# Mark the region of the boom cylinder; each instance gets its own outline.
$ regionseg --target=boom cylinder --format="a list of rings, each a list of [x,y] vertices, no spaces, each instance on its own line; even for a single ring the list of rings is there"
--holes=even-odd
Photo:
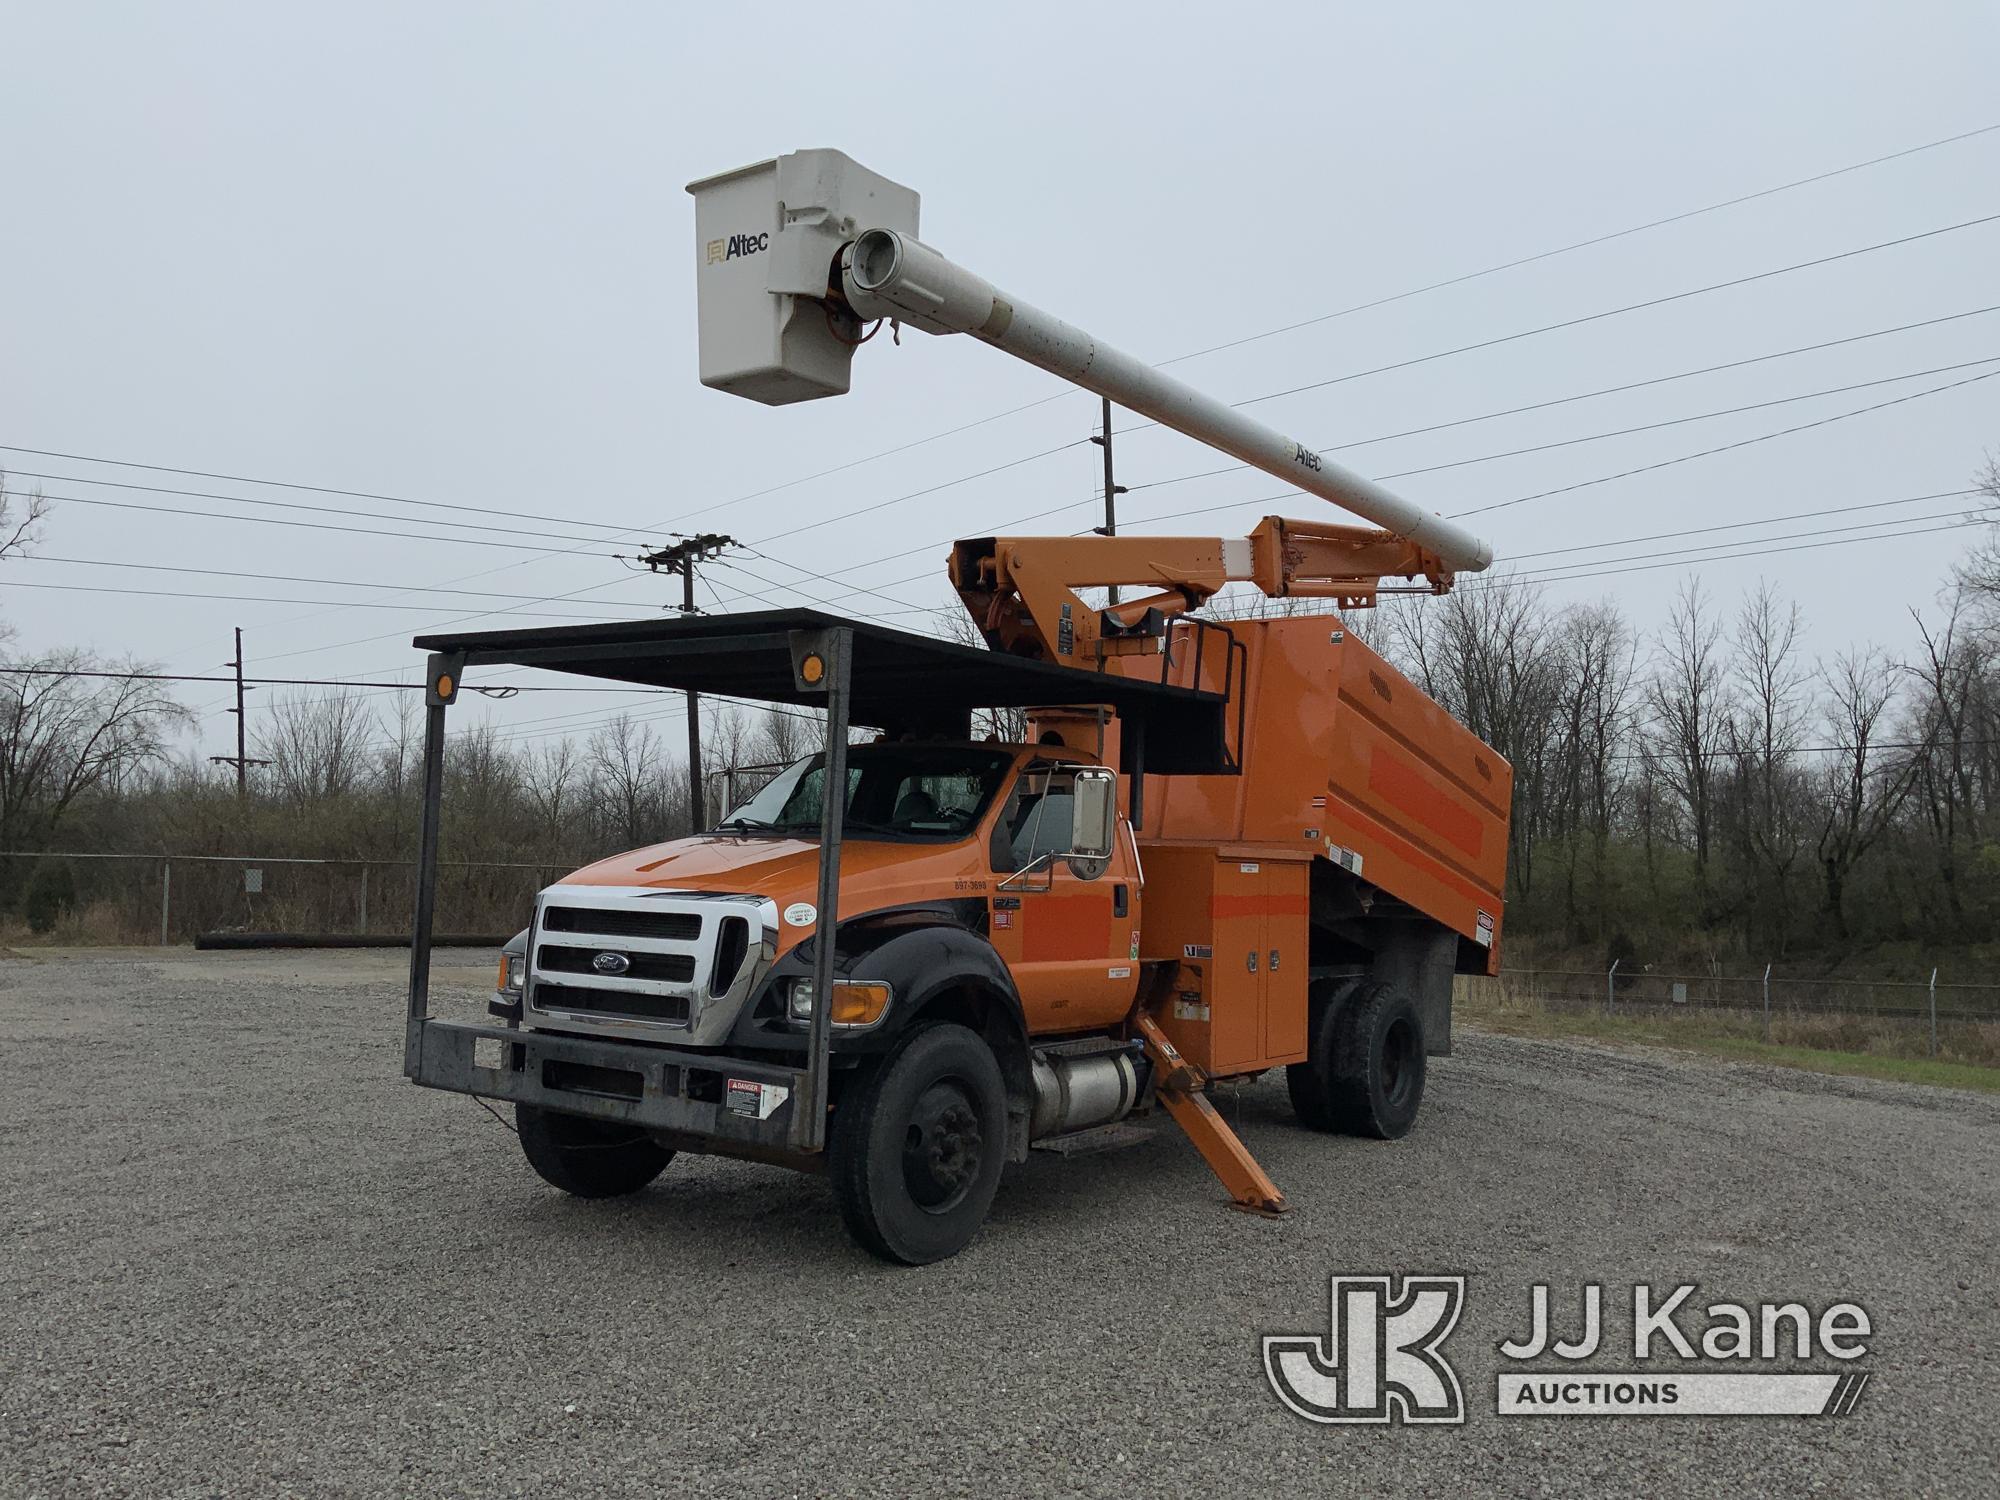
[[[1490,546],[1467,530],[1400,497],[1288,437],[1037,308],[1002,295],[990,283],[911,236],[888,228],[863,232],[842,254],[842,280],[849,306],[865,319],[890,318],[934,334],[965,333],[1350,511],[1434,553],[1455,571],[1482,572],[1493,560]]]

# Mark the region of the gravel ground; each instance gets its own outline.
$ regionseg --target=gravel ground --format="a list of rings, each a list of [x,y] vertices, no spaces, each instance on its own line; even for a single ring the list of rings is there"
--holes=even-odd
[[[400,954],[0,953],[0,1494],[29,1496],[728,1494],[1996,1494],[2000,1102],[1972,1095],[1473,1034],[1435,1064],[1419,1133],[1393,1146],[1309,1135],[1291,1125],[1280,1083],[1247,1086],[1222,1104],[1296,1207],[1278,1223],[1229,1213],[1192,1149],[1168,1128],[1132,1149],[1010,1168],[988,1229],[961,1257],[916,1272],[879,1266],[845,1241],[822,1181],[754,1166],[681,1158],[643,1195],[599,1205],[567,1200],[532,1176],[509,1133],[466,1098],[412,1088],[400,1078]],[[1867,1400],[1842,1419],[1502,1419],[1492,1412],[1496,1340],[1522,1332],[1530,1283],[1552,1282],[1560,1309],[1591,1279],[1621,1300],[1638,1279],[1740,1300],[1861,1301],[1875,1320]],[[1282,1411],[1260,1372],[1260,1332],[1325,1332],[1329,1273],[1465,1272],[1469,1307],[1448,1346],[1471,1406],[1463,1428],[1318,1427]],[[437,982],[453,1008],[475,1009],[490,979],[486,955],[443,955]]]

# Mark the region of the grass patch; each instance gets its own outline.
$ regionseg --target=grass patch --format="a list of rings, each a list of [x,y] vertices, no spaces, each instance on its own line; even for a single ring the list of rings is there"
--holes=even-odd
[[[1456,1015],[1476,1028],[1509,1036],[1574,1037],[1675,1048],[1721,1058],[1832,1074],[2000,1093],[2000,1025],[1963,1023],[1939,1026],[1939,1057],[1929,1058],[1927,1026],[1842,1016],[1774,1017],[1768,1041],[1758,1019],[1729,1013],[1612,1014],[1517,1001],[1460,1003]]]

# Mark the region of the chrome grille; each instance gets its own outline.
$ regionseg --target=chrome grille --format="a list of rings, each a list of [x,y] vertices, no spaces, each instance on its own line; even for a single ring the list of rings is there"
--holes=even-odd
[[[538,897],[524,1019],[529,1026],[677,1040],[690,1045],[711,1045],[723,1041],[741,1007],[776,955],[777,905],[766,898],[635,887],[557,886],[546,888]]]

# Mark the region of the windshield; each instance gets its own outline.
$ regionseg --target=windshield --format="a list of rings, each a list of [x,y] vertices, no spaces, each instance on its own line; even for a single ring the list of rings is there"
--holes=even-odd
[[[1013,757],[1007,752],[968,746],[885,744],[849,747],[844,837],[859,839],[941,841],[962,838],[971,833],[1001,787]],[[825,792],[825,756],[818,755],[792,765],[717,825],[718,832],[737,834],[818,834]]]

